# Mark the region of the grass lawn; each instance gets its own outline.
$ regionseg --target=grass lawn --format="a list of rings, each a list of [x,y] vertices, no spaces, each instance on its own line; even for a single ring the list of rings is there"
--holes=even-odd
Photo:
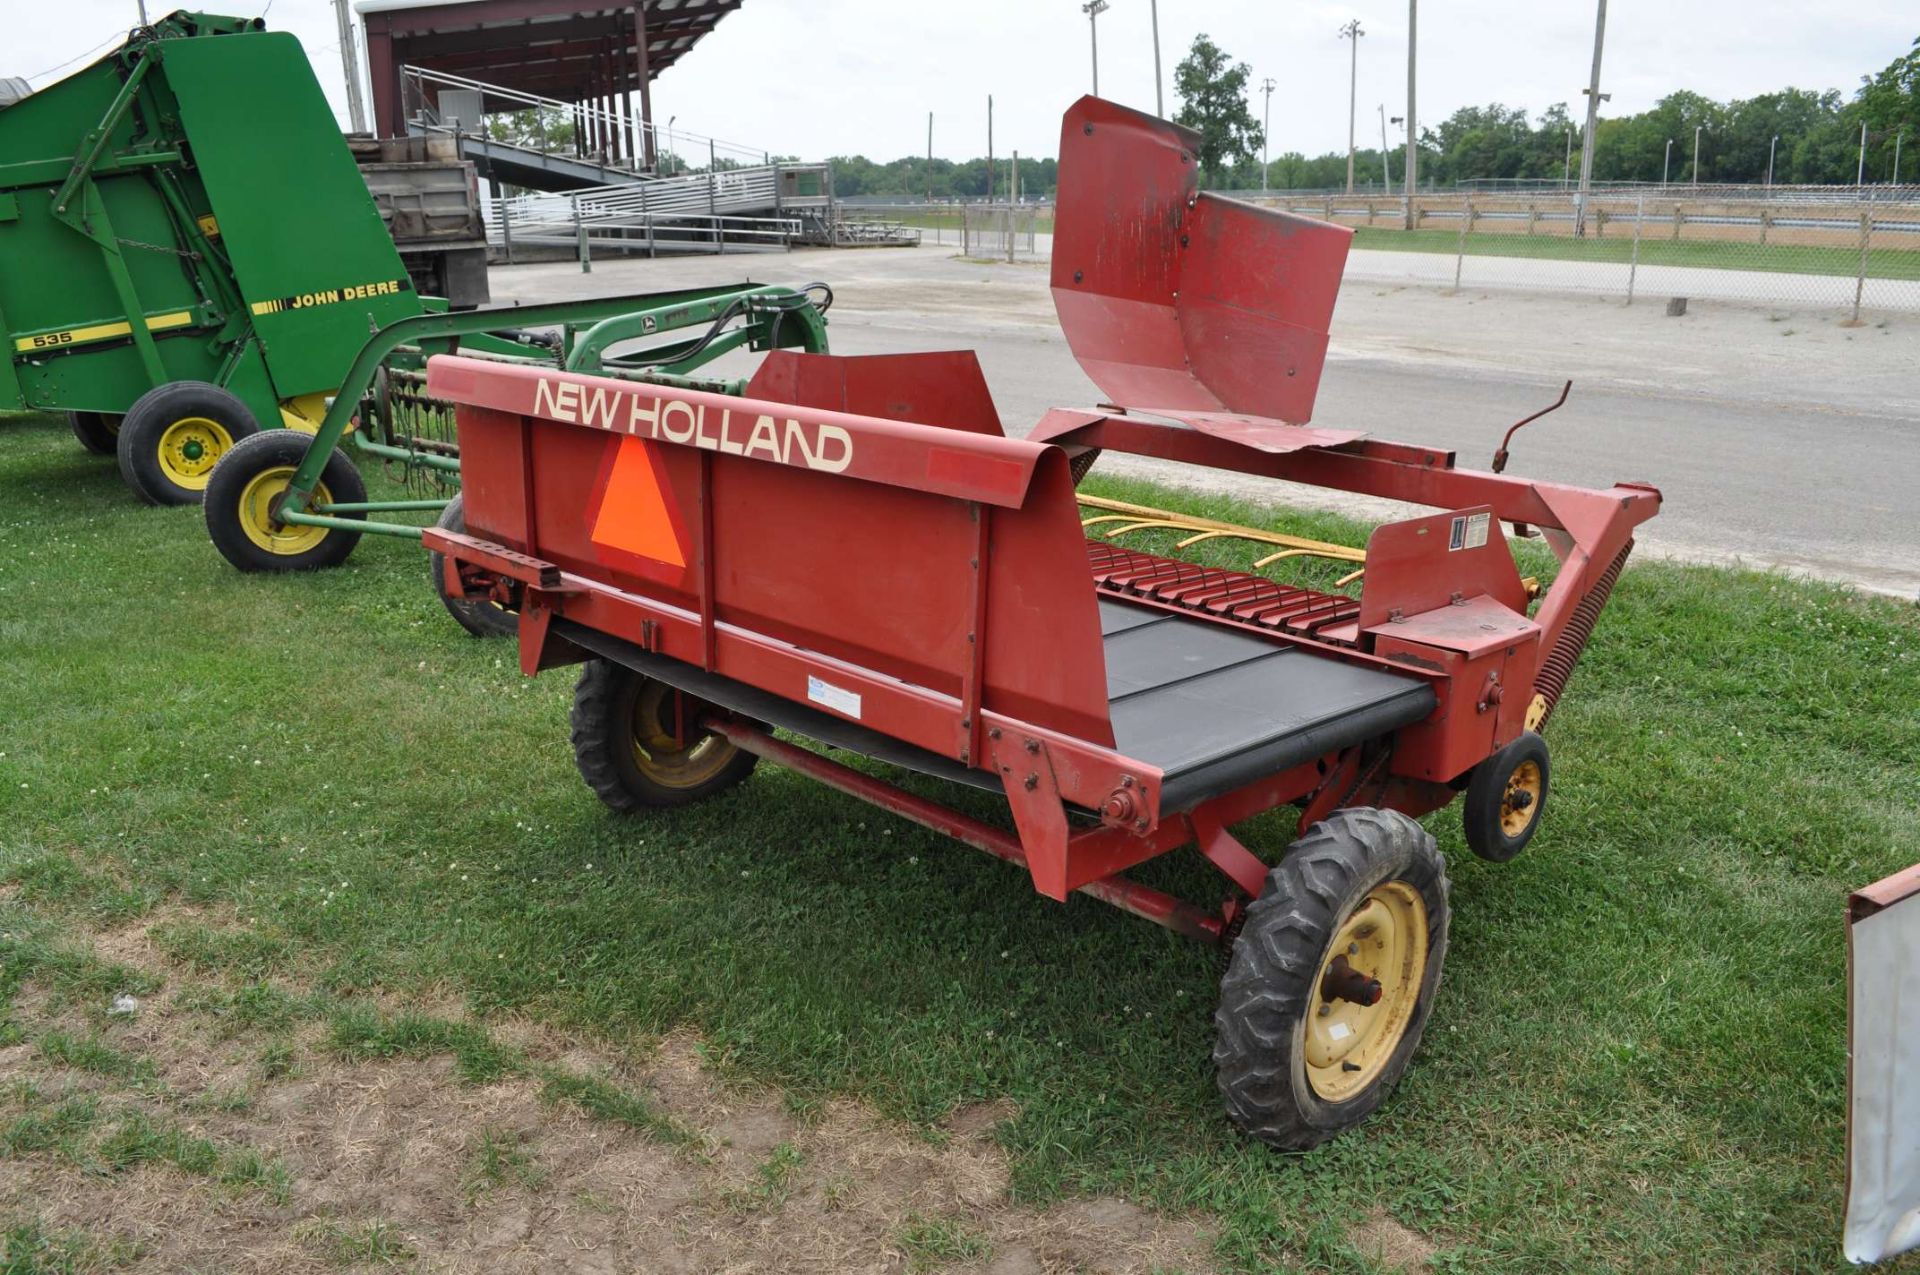
[[[1006,866],[770,766],[716,802],[637,823],[609,816],[577,779],[567,741],[568,672],[522,680],[510,645],[470,640],[437,607],[417,545],[369,537],[344,569],[310,577],[241,577],[208,544],[197,509],[145,509],[52,418],[0,421],[0,868],[8,998],[22,990],[21,934],[124,923],[161,907],[216,911],[237,925],[187,954],[240,983],[294,963],[309,971],[313,1001],[254,1007],[268,1024],[319,1014],[348,1054],[448,1051],[476,1081],[518,1066],[474,1032],[414,1022],[401,1037],[351,1004],[425,1004],[451,990],[487,1025],[512,1013],[604,1043],[690,1027],[727,1074],[781,1086],[799,1105],[850,1095],[904,1121],[930,1124],[963,1104],[1009,1099],[1019,1114],[1001,1130],[1022,1201],[1104,1192],[1204,1218],[1228,1267],[1364,1271],[1351,1227],[1379,1211],[1431,1237],[1434,1269],[1481,1272],[1838,1269],[1845,1105],[1843,896],[1920,856],[1920,618],[1911,607],[1763,575],[1640,562],[1627,573],[1549,732],[1557,763],[1545,830],[1518,862],[1494,868],[1465,853],[1453,811],[1431,817],[1453,875],[1453,948],[1433,1025],[1405,1083],[1372,1123],[1313,1154],[1282,1157],[1235,1135],[1221,1117],[1208,1064],[1218,956],[1087,899],[1051,904]],[[1341,521],[1159,493],[1169,503],[1343,540],[1363,533]],[[1213,901],[1211,872],[1184,855],[1148,866],[1147,879]],[[979,1258],[975,1240],[927,1222],[908,1249],[963,1263]],[[41,1044],[139,1084],[142,1066],[80,1040]],[[233,1149],[163,1144],[210,1174],[253,1172]],[[1271,816],[1240,830],[1269,856],[1289,838]],[[0,1219],[47,1246],[33,1218]],[[1106,482],[1104,493],[1140,499],[1145,488]]]
[[[1858,248],[1792,245],[1782,246],[1720,240],[1668,239],[1663,224],[1648,222],[1639,245],[1639,261],[1641,265],[1714,268],[1768,272],[1855,276],[1861,262]],[[1580,240],[1570,237],[1494,232],[1468,234],[1465,246],[1466,255],[1537,258],[1627,264],[1633,256],[1632,224],[1615,221],[1607,235]],[[1461,238],[1457,229],[1403,230],[1363,226],[1355,229],[1354,248],[1457,254]],[[1868,275],[1872,278],[1920,281],[1920,250],[1873,248],[1868,255]]]

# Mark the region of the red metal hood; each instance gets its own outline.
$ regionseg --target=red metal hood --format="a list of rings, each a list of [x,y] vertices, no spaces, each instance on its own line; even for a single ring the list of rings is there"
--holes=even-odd
[[[1116,405],[1144,411],[1236,413],[1302,424],[1310,420],[1327,346],[1327,334],[1352,233],[1351,229],[1198,192],[1198,134],[1148,115],[1090,96],[1077,101],[1064,118],[1051,282],[1062,330],[1082,369]]]

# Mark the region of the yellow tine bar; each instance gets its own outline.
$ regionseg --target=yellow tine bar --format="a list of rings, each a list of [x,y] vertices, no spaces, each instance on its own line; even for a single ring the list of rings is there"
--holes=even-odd
[[[1335,582],[1337,587],[1344,587],[1352,582],[1361,578],[1365,573],[1365,567],[1352,572],[1340,578]]]
[[[1315,551],[1344,560],[1364,561],[1364,551],[1344,546],[1239,525],[1199,516],[1176,516],[1167,511],[1130,503],[1086,495],[1076,495],[1078,503],[1086,507],[1111,512],[1082,522],[1085,527],[1097,522],[1126,521],[1113,515],[1133,515],[1141,526],[1185,527],[1198,531],[1211,531],[1256,542]]]
[[[1177,543],[1176,548],[1186,548],[1210,539],[1231,536],[1236,533],[1216,530],[1208,530]]]

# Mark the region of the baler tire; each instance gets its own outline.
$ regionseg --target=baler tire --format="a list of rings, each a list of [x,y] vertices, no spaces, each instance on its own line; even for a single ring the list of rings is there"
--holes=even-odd
[[[116,455],[117,439],[121,421],[119,416],[104,413],[69,411],[66,415],[71,431],[85,450],[94,455],[112,457]]]
[[[446,590],[444,573],[445,555],[435,552],[429,554],[429,572],[434,591],[454,620],[476,639],[515,635],[518,630],[518,616],[493,602],[456,596]],[[455,495],[434,525],[440,529],[464,533],[463,496]]]
[[[635,733],[642,699],[665,685],[610,660],[595,659],[583,664],[570,717],[571,738],[579,771],[590,789],[613,811],[623,814],[688,805],[708,798],[745,780],[757,763],[758,755],[739,748],[720,736],[705,735],[682,750],[690,758],[704,748],[703,763],[683,782],[665,782],[661,771],[649,774]]]
[[[276,528],[269,517],[274,497],[284,490],[312,441],[312,436],[290,428],[261,432],[238,442],[221,460],[208,485],[203,509],[210,538],[228,562],[243,572],[283,572],[320,569],[337,565],[351,553],[362,532],[284,524]],[[351,460],[337,449],[327,458],[314,498],[337,503],[361,503],[367,499],[364,481]],[[364,520],[363,514],[345,513],[338,516]]]
[[[1540,826],[1550,787],[1550,754],[1543,737],[1528,730],[1472,770],[1462,808],[1463,831],[1469,848],[1483,860],[1499,864],[1512,860],[1527,846]],[[1525,804],[1515,809],[1516,793],[1527,793]]]
[[[217,461],[241,441],[260,432],[260,425],[246,405],[229,391],[206,382],[177,381],[155,387],[142,395],[124,415],[114,444],[123,482],[143,500],[154,505],[200,504]]]
[[[1285,1151],[1305,1151],[1348,1129],[1372,1114],[1398,1082],[1418,1046],[1440,983],[1447,943],[1449,886],[1444,859],[1423,827],[1398,812],[1368,808],[1338,809],[1292,844],[1246,912],[1246,924],[1233,948],[1216,1015],[1215,1074],[1229,1120],[1249,1135]],[[1337,1011],[1325,990],[1336,966],[1357,944],[1335,951],[1335,942],[1364,941],[1379,933],[1377,1003]],[[1326,1036],[1342,1051],[1314,1064],[1316,1040]],[[1340,967],[1347,978],[1364,967]]]

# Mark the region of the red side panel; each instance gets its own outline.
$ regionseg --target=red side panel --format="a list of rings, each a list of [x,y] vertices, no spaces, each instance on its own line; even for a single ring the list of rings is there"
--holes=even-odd
[[[747,397],[900,421],[908,421],[998,436],[1004,431],[974,352],[950,351],[857,356],[844,356],[777,350],[769,353],[747,386]]]
[[[1063,125],[1051,284],[1062,328],[1082,368],[1114,403],[1132,408],[1245,413],[1300,424],[1310,419],[1326,350],[1327,334],[1352,232],[1346,228],[1197,192],[1197,135],[1165,121],[1088,96],[1071,107]]]
[[[937,427],[763,399],[730,397],[439,356],[429,366],[430,393],[458,404],[468,529],[579,576],[685,612],[702,635],[716,625],[747,632],[954,698],[956,723],[971,704],[1102,746],[1112,744],[1099,616],[1065,458],[1058,449],[981,431]],[[864,405],[917,391],[897,378],[901,367],[798,366],[787,360],[804,392]],[[721,661],[714,670],[803,702],[810,689]],[[662,650],[689,659],[670,633]],[[752,446],[756,430],[781,445]],[[705,637],[693,651],[719,649]]]

